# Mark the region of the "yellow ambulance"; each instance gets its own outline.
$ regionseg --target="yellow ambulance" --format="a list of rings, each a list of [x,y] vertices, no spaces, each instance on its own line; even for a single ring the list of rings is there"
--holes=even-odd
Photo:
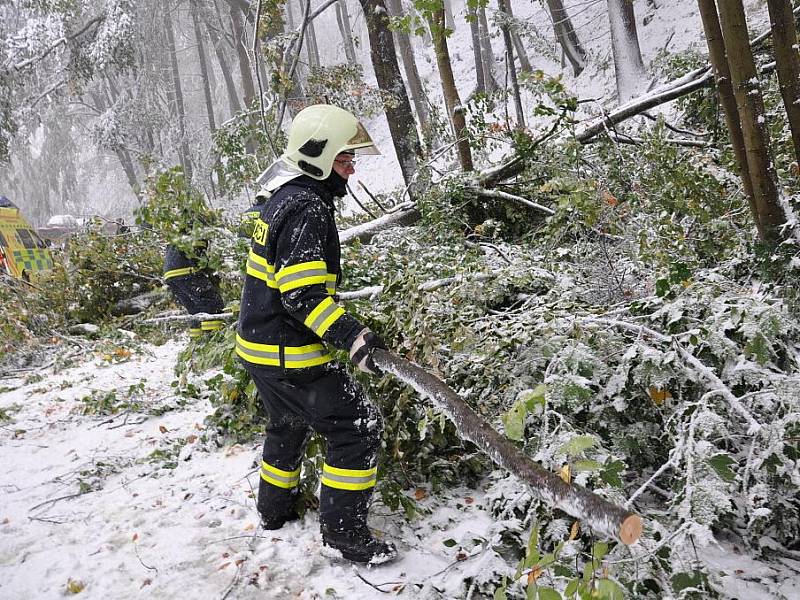
[[[35,277],[38,273],[52,269],[53,265],[52,257],[46,245],[31,226],[26,221],[17,207],[4,196],[0,196],[0,274],[7,273],[14,277],[30,280]]]

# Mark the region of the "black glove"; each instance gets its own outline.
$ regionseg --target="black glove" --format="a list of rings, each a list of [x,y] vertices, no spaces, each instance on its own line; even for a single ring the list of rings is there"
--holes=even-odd
[[[378,348],[383,349],[387,349],[385,342],[376,334],[368,328],[364,328],[359,334],[353,343],[350,350],[350,358],[357,368],[364,372],[382,376],[381,370],[375,364],[371,356],[374,349]]]

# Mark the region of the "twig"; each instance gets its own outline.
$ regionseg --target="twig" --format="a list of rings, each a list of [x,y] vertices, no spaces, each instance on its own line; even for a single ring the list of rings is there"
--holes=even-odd
[[[95,490],[90,490],[88,491],[75,493],[63,496],[50,500],[43,502],[32,507],[28,509],[28,512],[31,512],[41,507],[48,505],[53,505],[58,502],[62,500],[67,500],[75,498],[89,493]]]
[[[158,574],[158,570],[156,567],[147,565],[142,559],[139,554],[138,549],[138,544],[134,542],[134,550],[137,558],[142,566],[149,570],[155,571],[157,575]]]
[[[377,198],[366,186],[363,181],[358,180],[358,184],[384,213],[388,212],[387,208],[382,205]]]
[[[364,205],[353,191],[349,184],[346,184],[346,188],[348,192],[362,210],[366,212],[372,219],[377,219],[378,217]]]
[[[373,588],[382,593],[387,594],[392,592],[389,590],[383,590],[378,586],[385,585],[396,585],[403,582],[391,582],[380,584],[374,584],[369,581],[365,578],[357,571],[355,571],[355,575],[362,581]]]

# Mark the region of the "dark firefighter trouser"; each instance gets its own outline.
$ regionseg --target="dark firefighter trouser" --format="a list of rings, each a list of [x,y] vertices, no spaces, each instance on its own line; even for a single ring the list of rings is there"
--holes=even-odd
[[[346,531],[365,526],[370,501],[376,480],[376,465],[382,430],[382,418],[376,406],[369,401],[359,385],[351,379],[341,366],[329,362],[322,375],[312,380],[266,377],[259,369],[248,368],[269,417],[264,446],[257,509],[266,517],[281,518],[291,512],[300,479],[300,464],[312,430],[322,435],[327,441],[327,452],[321,475],[320,520],[322,526],[338,531]]]
[[[218,287],[207,273],[200,271],[179,276],[166,278],[166,282],[178,303],[182,305],[190,315],[201,313],[217,314],[223,312],[224,304]],[[189,329],[189,337],[197,337],[204,333],[215,331],[224,328],[224,322],[220,320],[198,320],[190,320]]]

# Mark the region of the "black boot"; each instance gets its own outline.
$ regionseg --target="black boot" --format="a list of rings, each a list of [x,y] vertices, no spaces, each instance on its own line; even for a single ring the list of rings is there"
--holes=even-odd
[[[342,531],[336,531],[323,526],[321,529],[324,546],[337,550],[347,560],[360,563],[367,563],[375,565],[388,562],[397,557],[397,550],[393,544],[376,539],[367,527],[363,526],[354,530]]]
[[[266,530],[276,530],[282,528],[285,523],[298,520],[300,516],[297,511],[293,508],[289,512],[279,516],[273,515],[266,515],[260,512],[262,527]]]

